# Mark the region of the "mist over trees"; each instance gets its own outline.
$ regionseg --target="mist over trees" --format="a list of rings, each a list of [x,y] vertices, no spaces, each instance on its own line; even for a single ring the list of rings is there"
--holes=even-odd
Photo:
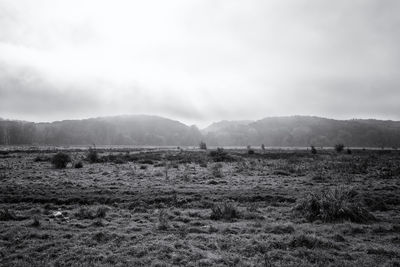
[[[366,120],[350,120],[342,121],[309,116],[273,117],[255,121],[223,121],[215,123],[200,131],[196,126],[188,126],[180,122],[155,116],[138,115],[121,116],[97,118],[81,120],[70,120],[47,123],[36,123],[20,121],[0,120],[0,145],[135,145],[174,146],[198,145],[201,140],[210,146],[242,146],[251,145],[258,148],[262,143],[266,146],[332,146],[340,142],[347,146],[368,147],[400,147],[400,122],[392,121]]]

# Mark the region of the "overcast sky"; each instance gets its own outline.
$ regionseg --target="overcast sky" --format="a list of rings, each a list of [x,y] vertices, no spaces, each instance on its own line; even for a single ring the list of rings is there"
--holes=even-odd
[[[213,121],[224,119],[259,119],[267,116],[286,115],[314,115],[342,119],[361,118],[400,119],[400,0],[341,0],[337,1],[307,0],[242,0],[123,1],[37,0],[0,0],[0,117],[4,118],[43,121],[123,114],[155,114],[175,119],[202,127]]]

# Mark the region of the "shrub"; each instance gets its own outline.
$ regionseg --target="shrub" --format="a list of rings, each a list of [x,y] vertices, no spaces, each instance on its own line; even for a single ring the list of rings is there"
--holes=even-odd
[[[39,227],[40,225],[40,221],[38,217],[36,216],[34,216],[31,224],[32,227]]]
[[[50,161],[50,158],[47,156],[39,155],[34,158],[34,162],[39,162]]]
[[[352,151],[349,147],[346,152],[348,153],[346,154],[352,154]]]
[[[311,146],[311,153],[313,154],[317,154],[317,151],[315,147],[313,146]]]
[[[81,207],[77,213],[75,213],[75,216],[80,219],[90,219],[101,218],[105,218],[107,213],[108,209],[107,207],[98,207],[96,211],[94,211],[85,207]]]
[[[223,167],[221,163],[217,163],[211,166],[211,172],[214,177],[219,178],[223,177],[222,167]]]
[[[99,159],[98,154],[96,149],[94,148],[89,147],[88,152],[87,159],[90,163],[94,163],[99,162]]]
[[[340,143],[341,144],[336,144],[334,148],[335,148],[336,152],[340,153],[341,152],[344,150],[344,145]]]
[[[352,201],[354,196],[354,191],[341,188],[332,188],[334,189],[324,190],[310,194],[300,201],[300,203],[296,206],[295,210],[301,213],[308,221],[312,222],[316,220],[320,220],[324,222],[332,222],[348,220],[352,222],[363,223],[370,221],[375,220],[374,216],[370,213],[358,203]]]
[[[210,219],[215,220],[222,220],[220,219],[228,220],[232,220],[236,218],[240,218],[240,214],[237,208],[233,203],[225,202],[221,205],[214,205],[212,208]]]
[[[83,166],[83,164],[80,160],[78,163],[77,161],[74,165],[74,168],[82,168]]]
[[[159,221],[158,225],[158,229],[161,230],[165,230],[169,229],[170,225],[169,224],[168,214],[165,210],[161,210],[158,217],[158,221]]]
[[[55,168],[61,169],[66,167],[69,162],[71,162],[71,159],[69,155],[65,153],[61,152],[58,152],[57,154],[52,157],[51,162]]]
[[[222,148],[217,148],[217,150],[210,151],[209,155],[210,155],[214,162],[218,162],[227,161],[231,160],[231,158],[226,151]]]
[[[199,145],[199,148],[203,150],[207,150],[207,146],[205,142],[201,141]]]
[[[5,221],[16,220],[17,218],[18,217],[14,214],[15,213],[11,211],[6,208],[2,209],[4,210],[0,210],[0,221]]]

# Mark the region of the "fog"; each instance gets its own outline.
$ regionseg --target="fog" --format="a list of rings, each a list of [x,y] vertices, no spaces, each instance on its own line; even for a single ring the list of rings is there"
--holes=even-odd
[[[400,119],[400,109],[398,103],[400,98],[399,81],[400,2],[387,0],[333,1],[302,0],[282,1],[216,1],[56,1],[0,0],[0,118],[43,121],[125,114],[151,114],[165,116],[202,127],[217,120],[255,119],[279,115],[314,115],[342,119],[361,118]]]

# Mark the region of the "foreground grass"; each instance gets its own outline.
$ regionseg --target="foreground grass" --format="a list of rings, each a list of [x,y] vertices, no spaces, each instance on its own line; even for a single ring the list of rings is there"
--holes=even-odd
[[[398,266],[400,262],[400,171],[400,154],[394,152],[385,154],[368,151],[344,155],[328,152],[315,155],[305,152],[268,152],[264,154],[247,155],[246,151],[229,151],[229,160],[217,163],[202,151],[188,152],[169,152],[111,155],[104,153],[99,157],[107,159],[91,164],[84,162],[83,168],[53,169],[48,161],[34,161],[38,155],[19,152],[0,158],[1,181],[0,196],[0,264],[4,266],[108,266],[113,265],[128,266],[300,266]],[[80,152],[73,155],[81,161],[87,156]],[[43,158],[50,157],[52,153],[46,153]]]

